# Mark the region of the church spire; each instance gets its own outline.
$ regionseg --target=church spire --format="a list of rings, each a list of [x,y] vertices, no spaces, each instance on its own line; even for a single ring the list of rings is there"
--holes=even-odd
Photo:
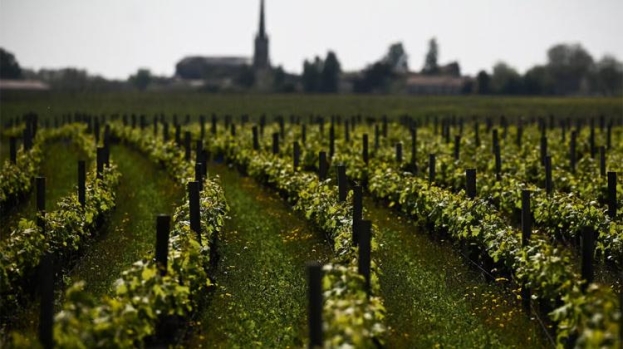
[[[269,41],[267,33],[266,35],[265,23],[264,0],[261,0],[260,5],[260,17],[259,30],[255,38],[255,47],[253,64],[256,69],[261,69],[270,68],[269,51]]]
[[[259,37],[264,38],[265,36],[265,24],[264,5],[264,0],[261,0],[260,16],[259,31]]]

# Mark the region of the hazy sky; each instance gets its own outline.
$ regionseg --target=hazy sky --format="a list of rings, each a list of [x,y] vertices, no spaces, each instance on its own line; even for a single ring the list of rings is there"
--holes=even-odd
[[[420,70],[427,50],[427,42],[433,36],[437,38],[440,50],[440,63],[458,60],[464,73],[473,75],[482,69],[490,70],[495,62],[503,60],[522,72],[533,65],[546,62],[546,50],[555,43],[580,43],[597,59],[607,52],[623,60],[623,0],[381,0],[266,0],[266,25],[270,40],[270,57],[273,65],[283,65],[287,71],[301,72],[303,59],[318,55],[325,56],[328,49],[335,51],[345,70],[361,69],[383,56],[390,44],[401,40],[409,56],[409,65],[412,70]],[[35,69],[74,66],[111,78],[126,78],[140,67],[150,68],[154,73],[171,75],[178,60],[187,55],[239,55],[252,57],[253,39],[258,27],[259,0],[0,0],[0,46],[14,53],[22,66]]]

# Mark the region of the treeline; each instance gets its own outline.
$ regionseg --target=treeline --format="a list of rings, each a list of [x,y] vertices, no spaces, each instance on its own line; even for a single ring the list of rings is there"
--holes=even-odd
[[[494,66],[491,73],[480,71],[472,83],[466,88],[467,92],[482,94],[521,95],[621,95],[623,91],[623,64],[613,56],[607,54],[597,61],[579,44],[559,44],[550,48],[547,52],[547,63],[543,65],[538,65],[531,68],[523,75],[506,63],[500,62]]]

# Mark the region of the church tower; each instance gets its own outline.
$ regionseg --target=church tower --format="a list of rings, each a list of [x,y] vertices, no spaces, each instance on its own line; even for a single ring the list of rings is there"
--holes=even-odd
[[[255,47],[253,61],[253,65],[256,70],[270,68],[269,53],[269,40],[265,30],[264,2],[264,0],[261,0],[260,9],[260,15],[259,30],[255,38]]]

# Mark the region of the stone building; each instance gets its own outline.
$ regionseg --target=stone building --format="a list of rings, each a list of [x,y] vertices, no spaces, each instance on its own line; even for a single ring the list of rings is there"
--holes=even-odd
[[[175,77],[182,80],[188,81],[189,84],[196,85],[200,82],[213,87],[226,88],[235,85],[242,80],[248,80],[248,73],[254,74],[254,87],[258,90],[267,90],[272,85],[273,71],[270,63],[269,52],[269,40],[265,26],[265,20],[264,1],[261,0],[260,5],[259,28],[254,41],[254,54],[252,58],[240,56],[193,56],[185,57],[176,64]]]

